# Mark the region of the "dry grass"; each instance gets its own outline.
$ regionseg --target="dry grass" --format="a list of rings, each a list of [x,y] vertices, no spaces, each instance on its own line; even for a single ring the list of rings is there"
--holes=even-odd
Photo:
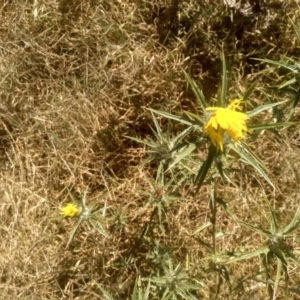
[[[0,279],[1,299],[105,299],[100,286],[113,295],[114,299],[130,299],[136,279],[141,276],[144,289],[150,276],[165,279],[172,262],[174,270],[180,263],[185,280],[199,286],[192,294],[197,299],[212,299],[217,292],[216,275],[222,274],[218,299],[267,299],[266,278],[260,273],[258,257],[228,265],[225,270],[205,259],[210,253],[197,238],[211,245],[211,226],[193,237],[197,228],[210,221],[210,212],[208,204],[209,186],[203,186],[198,197],[193,196],[192,174],[185,174],[186,178],[179,187],[166,175],[170,186],[161,187],[155,183],[157,160],[142,168],[137,167],[146,159],[145,147],[126,137],[155,138],[151,129],[153,122],[147,108],[159,109],[180,115],[185,111],[199,111],[195,97],[185,81],[183,70],[189,73],[203,90],[206,97],[213,102],[218,90],[221,72],[220,51],[225,51],[231,83],[230,94],[233,98],[240,95],[256,80],[258,85],[250,100],[249,108],[255,107],[266,100],[262,88],[282,82],[282,77],[251,58],[279,59],[281,55],[296,57],[299,53],[294,32],[288,21],[288,16],[297,24],[300,11],[295,0],[281,6],[282,1],[270,1],[254,19],[239,17],[231,23],[229,10],[214,1],[100,1],[54,0],[36,1],[6,0],[0,6],[1,19],[0,32],[0,170],[1,174],[0,191],[1,196],[0,225],[1,234]],[[299,124],[281,131],[285,144],[268,132],[264,132],[254,143],[258,155],[269,169],[269,174],[276,187],[275,191],[253,173],[242,175],[240,189],[227,184],[219,184],[218,197],[229,203],[230,207],[241,220],[268,228],[269,209],[261,191],[265,192],[275,211],[280,224],[286,225],[295,212],[299,202]],[[223,253],[230,253],[237,250],[252,251],[266,243],[260,235],[234,222],[225,210],[218,206],[216,223],[217,233],[216,248]],[[79,200],[88,188],[88,204],[97,202],[106,235],[102,235],[86,223],[80,226],[70,246],[66,245],[75,220],[63,220],[58,216],[59,208],[70,201],[68,190]],[[289,271],[291,294],[289,299],[299,299],[299,266],[291,262]],[[159,117],[159,123],[165,132],[170,127],[175,137],[180,128]],[[157,299],[163,294],[162,290],[151,289]],[[283,289],[279,288],[276,299],[284,299]],[[273,91],[273,98],[277,100],[282,96]],[[298,110],[292,121],[299,122]],[[295,249],[297,241],[289,241]],[[198,152],[198,157],[203,158],[205,153]]]

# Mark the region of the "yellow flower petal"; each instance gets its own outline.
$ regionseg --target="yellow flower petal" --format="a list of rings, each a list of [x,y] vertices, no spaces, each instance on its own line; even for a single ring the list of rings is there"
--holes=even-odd
[[[229,109],[234,110],[240,110],[240,111],[242,110],[242,106],[243,100],[242,98],[238,98],[240,99],[236,99],[232,100],[228,106]]]
[[[223,151],[223,136],[225,131],[236,144],[240,140],[246,138],[245,134],[248,130],[247,126],[246,121],[249,117],[244,113],[235,110],[241,110],[242,99],[235,99],[229,104],[227,108],[217,107],[209,107],[205,110],[213,112],[204,127],[204,131],[208,134],[211,140],[213,145]]]
[[[60,215],[64,216],[65,217],[74,217],[78,215],[79,214],[79,210],[77,206],[72,203],[68,203],[68,204],[60,209]]]

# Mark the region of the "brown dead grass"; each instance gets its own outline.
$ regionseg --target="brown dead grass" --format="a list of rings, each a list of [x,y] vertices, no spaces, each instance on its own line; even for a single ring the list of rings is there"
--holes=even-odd
[[[281,81],[270,71],[251,59],[255,57],[277,59],[283,54],[290,56],[300,53],[288,21],[288,15],[296,22],[300,12],[294,4],[284,6],[285,16],[275,8],[269,7],[270,17],[268,25],[263,24],[266,16],[262,11],[257,20],[244,23],[242,18],[231,24],[229,16],[223,5],[208,1],[135,1],[24,1],[12,0],[1,3],[0,48],[0,162],[1,181],[0,228],[1,232],[0,279],[1,299],[105,299],[99,288],[99,284],[117,299],[129,299],[136,278],[163,274],[163,266],[171,258],[174,264],[191,265],[187,275],[203,283],[203,290],[195,291],[195,297],[211,300],[216,290],[215,266],[202,259],[209,253],[192,235],[195,230],[211,219],[207,199],[209,192],[205,185],[194,200],[187,182],[172,194],[178,198],[164,206],[161,224],[156,214],[149,224],[154,208],[151,198],[154,192],[145,177],[154,178],[156,163],[138,170],[137,165],[145,159],[145,148],[125,136],[144,138],[151,136],[152,119],[146,108],[153,108],[180,114],[187,110],[197,111],[197,103],[183,76],[183,70],[187,71],[202,88],[209,101],[213,101],[219,85],[221,68],[219,56],[221,50],[225,50],[232,82],[230,93],[233,97],[240,95],[255,79],[260,81],[250,105],[254,107],[263,101],[262,86]],[[290,219],[299,202],[299,125],[282,132],[287,143],[283,144],[269,133],[264,133],[255,143],[258,156],[264,160],[277,189],[273,191],[261,180],[252,175],[244,174],[241,190],[228,185],[220,186],[219,193],[241,219],[255,225],[260,224],[268,226],[264,216],[269,212],[260,191],[264,189],[283,223]],[[58,216],[58,208],[70,201],[67,188],[79,199],[88,187],[88,203],[99,201],[99,206],[108,207],[103,222],[108,238],[85,225],[80,227],[69,248],[65,247],[74,224],[73,220],[61,220]],[[238,264],[229,265],[228,270],[234,290],[224,283],[221,287],[219,299],[266,299],[264,281],[260,287],[255,278],[258,271],[258,258]],[[265,242],[261,237],[233,222],[225,211],[219,208],[216,221],[218,230],[217,249],[223,252],[233,251],[241,246],[250,252]],[[291,286],[298,284],[299,267],[290,265]],[[211,243],[211,229],[200,234],[205,243]],[[140,241],[144,228],[150,224],[144,241]],[[167,121],[160,120],[162,127],[166,129]]]

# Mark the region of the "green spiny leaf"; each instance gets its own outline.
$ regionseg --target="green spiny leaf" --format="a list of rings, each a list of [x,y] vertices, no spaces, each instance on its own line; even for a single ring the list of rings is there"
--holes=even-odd
[[[199,88],[193,79],[185,72],[184,73],[185,77],[187,81],[191,86],[194,93],[201,107],[204,114],[206,115],[208,114],[206,110],[207,107],[209,106],[204,96],[202,91]]]

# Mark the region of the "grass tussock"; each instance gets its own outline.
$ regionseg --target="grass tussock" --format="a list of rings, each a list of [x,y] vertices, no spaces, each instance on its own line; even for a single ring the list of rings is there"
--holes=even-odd
[[[179,115],[189,112],[202,114],[199,104],[183,72],[189,74],[202,91],[211,106],[215,105],[222,74],[221,52],[225,53],[229,83],[228,95],[232,99],[241,97],[254,82],[256,86],[245,106],[249,111],[262,104],[289,99],[289,94],[265,87],[277,86],[290,78],[286,71],[254,59],[280,60],[284,57],[298,59],[300,52],[292,22],[299,27],[299,6],[296,1],[248,1],[253,5],[229,6],[217,1],[126,1],[64,1],[28,1],[12,0],[1,3],[0,46],[0,228],[1,234],[0,279],[1,299],[168,299],[202,299],[300,299],[298,227],[284,241],[275,239],[274,222],[283,230],[293,218],[299,205],[299,110],[297,106],[291,119],[292,125],[279,130],[280,136],[266,129],[254,135],[252,148],[267,168],[273,187],[247,167],[232,174],[237,186],[217,179],[213,197],[210,182],[206,181],[196,196],[193,182],[199,167],[208,153],[204,147],[189,157],[184,168],[178,167],[175,173],[158,171],[161,161],[168,161],[171,142],[185,127],[155,114],[156,125],[148,108]],[[87,206],[87,219],[65,218],[59,215],[59,209],[73,200]],[[285,253],[294,253],[277,280],[279,251],[271,250],[277,247]],[[231,262],[230,258],[264,248],[271,249],[266,259],[262,253]],[[269,109],[253,119],[262,123],[273,117]],[[272,233],[272,242],[264,235],[249,225]],[[163,135],[166,142],[159,144],[158,139]],[[237,170],[241,166],[237,163],[231,167]],[[147,141],[147,146],[138,140]],[[152,155],[149,163],[143,164]]]

